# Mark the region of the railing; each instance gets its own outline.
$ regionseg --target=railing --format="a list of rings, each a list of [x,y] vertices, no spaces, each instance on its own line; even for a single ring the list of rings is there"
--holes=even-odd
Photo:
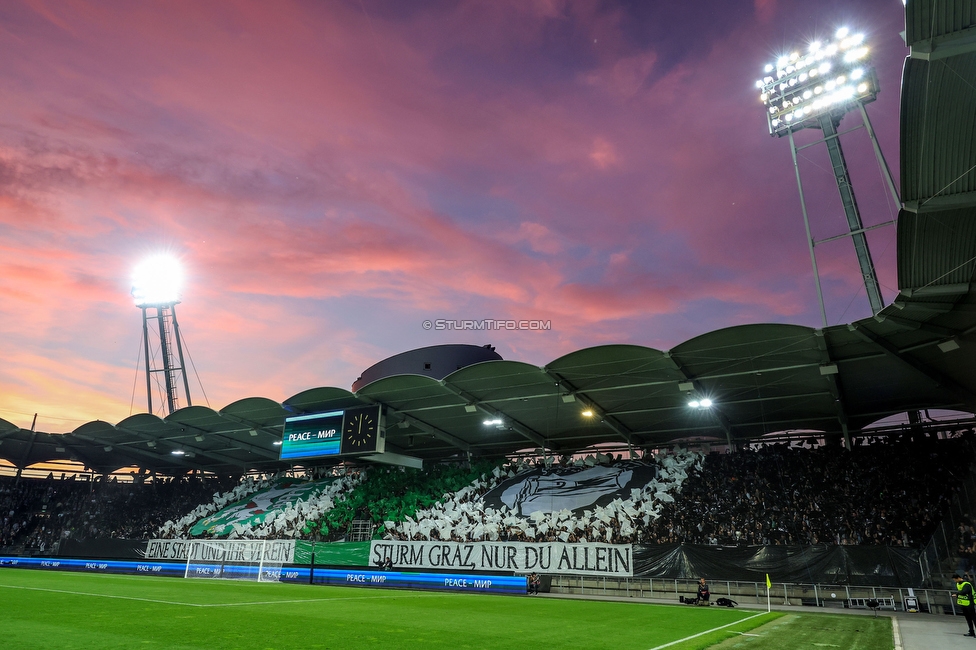
[[[369,520],[352,520],[347,537],[347,541],[367,541],[371,539],[376,526]]]
[[[693,579],[631,578],[609,578],[567,575],[552,575],[550,589],[552,593],[611,596],[640,599],[668,600],[677,603],[682,596],[692,598],[696,595],[698,581]],[[860,601],[891,599],[896,611],[905,611],[905,599],[909,596],[908,589],[901,588],[839,585],[773,583],[768,593],[771,604],[831,608],[859,607]],[[724,596],[740,604],[765,605],[767,598],[766,584],[762,582],[710,581],[711,602]],[[918,601],[920,611],[937,614],[957,614],[951,594],[956,590],[942,589],[914,589],[914,596]]]

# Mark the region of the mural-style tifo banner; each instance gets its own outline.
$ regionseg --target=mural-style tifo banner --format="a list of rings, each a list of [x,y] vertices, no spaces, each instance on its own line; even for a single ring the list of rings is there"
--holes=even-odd
[[[482,500],[485,506],[499,510],[505,505],[524,518],[535,512],[549,513],[568,510],[579,516],[587,509],[596,506],[606,506],[618,498],[624,500],[631,498],[631,490],[643,488],[657,476],[657,467],[638,461],[627,461],[608,466],[539,468],[522,473],[501,483],[483,495]]]
[[[253,494],[248,497],[226,507],[213,514],[198,521],[190,530],[190,535],[195,536],[207,534],[217,537],[226,536],[232,531],[235,525],[256,527],[268,521],[272,521],[301,501],[307,502],[327,487],[334,479],[312,482],[305,482],[294,479],[283,479],[274,486]]]

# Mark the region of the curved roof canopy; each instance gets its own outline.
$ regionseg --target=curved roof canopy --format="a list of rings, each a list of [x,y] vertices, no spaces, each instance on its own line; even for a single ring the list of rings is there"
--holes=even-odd
[[[27,431],[0,419],[0,456],[21,467],[56,459],[74,459],[101,473],[132,465],[165,474],[179,474],[196,468],[223,474],[284,468],[274,443],[280,440],[285,416],[381,403],[384,407],[388,451],[433,460],[464,454],[497,455],[540,447],[567,454],[605,442],[653,448],[691,437],[712,437],[722,441],[745,441],[783,430],[815,430],[839,434],[845,425],[853,431],[889,415],[915,409],[976,409],[976,294],[967,284],[908,290],[876,317],[823,330],[780,324],[743,325],[710,332],[665,351],[634,345],[606,345],[572,352],[542,367],[510,360],[487,361],[462,368],[439,380],[423,375],[395,375],[370,383],[355,393],[336,387],[311,388],[280,402],[258,397],[239,400],[218,411],[200,406],[185,407],[164,418],[139,413],[114,425],[96,420],[63,435]],[[714,399],[712,409],[689,408],[690,399]]]

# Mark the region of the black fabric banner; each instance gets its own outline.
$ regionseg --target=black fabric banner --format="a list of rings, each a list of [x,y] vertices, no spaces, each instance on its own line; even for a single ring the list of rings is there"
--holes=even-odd
[[[765,583],[767,573],[773,582],[900,587],[920,587],[922,580],[918,550],[897,547],[875,546],[767,546],[732,547],[700,545],[671,544],[667,545],[634,545],[634,577],[696,579],[703,576],[711,580],[727,580]]]
[[[67,539],[61,541],[57,556],[65,557],[101,559],[144,559],[147,540],[109,539],[96,539],[80,541]]]

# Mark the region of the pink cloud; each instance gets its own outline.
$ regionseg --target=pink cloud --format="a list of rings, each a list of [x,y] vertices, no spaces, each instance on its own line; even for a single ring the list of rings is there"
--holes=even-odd
[[[542,363],[579,347],[606,342],[637,342],[669,347],[708,328],[753,320],[818,320],[787,147],[767,135],[748,81],[768,55],[750,17],[699,47],[677,54],[659,42],[638,42],[624,7],[554,1],[419,6],[401,15],[377,4],[265,3],[126,5],[32,3],[5,24],[5,120],[0,131],[0,310],[9,342],[25,351],[0,378],[0,394],[12,386],[5,408],[71,400],[71,386],[85,382],[81,374],[57,371],[62,363],[97,369],[100,379],[81,390],[93,418],[126,409],[138,340],[138,312],[128,299],[128,275],[139,256],[161,248],[181,256],[190,276],[180,316],[215,407],[255,393],[281,399],[315,384],[348,385],[360,370],[385,355],[438,341],[418,327],[421,317],[551,318],[556,328],[546,334],[496,333],[491,337],[507,355]],[[835,302],[845,303],[858,286],[845,251],[825,248],[822,266]],[[775,2],[756,2],[753,9],[760,24],[780,9]],[[874,125],[882,132],[897,123],[895,117]],[[893,287],[891,257],[883,277]],[[812,193],[830,186],[812,180]]]

